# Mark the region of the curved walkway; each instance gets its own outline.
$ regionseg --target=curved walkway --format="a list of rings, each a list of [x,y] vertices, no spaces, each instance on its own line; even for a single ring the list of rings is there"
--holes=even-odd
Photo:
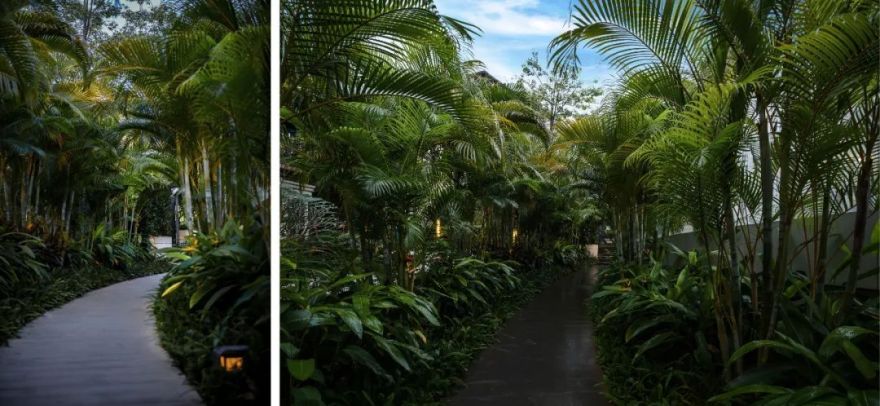
[[[163,275],[154,275],[120,283],[96,290],[47,313],[31,323],[21,331],[20,338],[11,340],[8,347],[0,347],[0,405],[28,406],[33,405],[112,405],[116,406],[133,405],[201,405],[200,398],[174,366],[169,357],[159,345],[149,307],[150,297],[157,288]]]
[[[504,325],[498,335],[499,342],[483,352],[471,368],[465,386],[449,403],[454,406],[493,405],[518,406],[522,405],[573,406],[608,405],[601,393],[602,374],[596,363],[591,326],[584,304],[590,293],[590,281],[595,268],[588,270],[580,270],[564,277],[549,287]]]

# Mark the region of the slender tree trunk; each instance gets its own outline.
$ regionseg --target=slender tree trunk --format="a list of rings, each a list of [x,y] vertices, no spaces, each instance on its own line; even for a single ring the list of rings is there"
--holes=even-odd
[[[183,183],[183,187],[185,219],[188,231],[191,235],[194,231],[194,226],[193,203],[190,179],[190,171],[188,158],[184,157],[183,160],[184,163],[182,177]]]
[[[819,225],[819,242],[817,250],[816,275],[815,285],[812,297],[815,301],[818,295],[824,293],[825,280],[827,268],[827,248],[830,231],[831,220],[830,215],[831,206],[830,201],[831,190],[830,185],[826,185],[823,192],[822,209],[822,213]]]
[[[763,302],[760,307],[765,329],[769,326],[769,316],[771,312],[771,305],[774,288],[772,267],[773,243],[772,239],[773,219],[773,196],[774,174],[772,169],[769,125],[766,115],[766,106],[763,96],[758,92],[757,101],[760,169],[761,197],[762,241],[761,270],[763,289]]]
[[[844,322],[852,307],[853,298],[856,288],[860,269],[860,265],[867,220],[868,204],[868,194],[870,187],[870,180],[873,164],[873,152],[874,144],[877,138],[873,136],[866,145],[865,156],[863,160],[857,180],[856,193],[856,210],[853,237],[852,259],[845,289],[842,301],[842,306],[837,318],[837,324]]]
[[[202,160],[203,184],[204,189],[205,215],[209,232],[214,230],[214,209],[211,179],[210,165],[206,147],[203,140],[201,144]]]
[[[13,214],[13,200],[10,186],[8,180],[6,176],[7,174],[5,168],[5,161],[0,161],[0,179],[2,179],[2,183],[4,198],[5,208],[4,212],[6,221],[10,223],[12,222]]]
[[[218,159],[217,168],[217,191],[216,224],[221,227],[225,222],[226,207],[224,199],[225,197],[223,187],[223,177],[222,164]]]
[[[731,277],[729,281],[729,288],[731,300],[732,322],[731,330],[733,342],[734,350],[738,349],[741,343],[742,309],[742,294],[741,289],[742,283],[737,254],[736,233],[736,227],[735,220],[732,208],[731,197],[732,192],[729,189],[725,205],[726,228],[727,238],[730,251],[729,256]],[[738,376],[743,373],[743,364],[742,359],[738,359],[736,363],[736,372]]]
[[[74,210],[75,199],[76,195],[76,190],[70,192],[70,201],[69,208],[65,222],[64,228],[66,233],[70,234],[70,225]]]

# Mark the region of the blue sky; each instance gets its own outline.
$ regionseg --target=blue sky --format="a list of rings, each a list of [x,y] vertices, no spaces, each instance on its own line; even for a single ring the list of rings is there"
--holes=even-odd
[[[511,80],[521,72],[521,65],[530,55],[532,51],[537,51],[543,62],[546,62],[546,49],[552,38],[568,29],[569,9],[570,0],[434,0],[441,13],[476,25],[483,30],[483,35],[475,40],[473,46],[474,58],[483,61],[491,74],[503,81]],[[588,83],[595,81],[600,85],[613,83],[613,71],[603,60],[601,56],[590,50],[584,50],[580,52],[582,64],[582,79]]]

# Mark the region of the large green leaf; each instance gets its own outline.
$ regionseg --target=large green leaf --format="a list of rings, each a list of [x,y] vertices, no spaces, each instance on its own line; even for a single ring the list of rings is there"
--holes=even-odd
[[[297,380],[304,381],[312,377],[315,371],[315,359],[312,358],[308,359],[295,359],[287,361],[287,368],[291,375]]]

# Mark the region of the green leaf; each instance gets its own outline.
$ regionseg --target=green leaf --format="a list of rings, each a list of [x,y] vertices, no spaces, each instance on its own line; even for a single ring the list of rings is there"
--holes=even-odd
[[[847,393],[847,398],[851,406],[875,406],[880,404],[880,393],[876,390],[852,390]]]
[[[315,370],[315,359],[311,358],[307,359],[287,360],[287,364],[288,370],[295,379],[302,381],[309,379],[313,374]]]
[[[625,335],[625,342],[629,342],[635,337],[644,331],[661,323],[672,321],[674,319],[669,315],[659,316],[659,317],[644,319],[640,319],[637,321],[632,323],[628,328]]]
[[[211,308],[216,301],[226,293],[230,290],[236,286],[231,285],[220,289],[216,291],[206,303],[202,310],[206,311]]]
[[[790,393],[793,391],[784,387],[768,385],[747,385],[738,387],[721,394],[708,399],[709,402],[719,402],[729,400],[737,396],[744,394],[764,393],[767,394],[781,394]]]
[[[659,334],[652,337],[639,346],[637,351],[633,359],[633,363],[639,358],[647,351],[658,346],[663,344],[675,340],[676,334],[672,332],[665,332],[660,334]]]
[[[858,326],[842,326],[837,328],[827,335],[820,346],[818,353],[823,359],[829,360],[832,355],[842,349],[854,363],[859,372],[867,379],[873,379],[876,375],[876,368],[875,363],[871,362],[851,340],[855,338],[867,334],[876,334],[875,332]]]
[[[846,340],[841,343],[842,347],[845,352],[855,364],[856,367],[863,377],[869,380],[873,380],[877,376],[877,371],[876,363],[871,362],[852,341]]]
[[[175,291],[180,288],[184,281],[179,281],[164,290],[161,296],[163,298],[169,295]]]
[[[367,329],[379,334],[383,333],[383,324],[379,319],[374,316],[370,315],[371,316],[366,317],[361,320],[363,324]]]
[[[299,352],[301,350],[293,344],[289,342],[285,342],[280,344],[280,348],[284,353],[286,357],[292,358],[296,356]]]
[[[283,313],[282,322],[288,328],[293,331],[299,331],[308,328],[313,315],[308,309],[299,309]]]
[[[387,354],[391,356],[393,360],[407,371],[411,371],[411,368],[407,360],[403,355],[399,349],[390,341],[381,337],[375,336],[376,341],[379,345]]]
[[[354,310],[362,319],[370,315],[370,295],[366,293],[362,292],[356,292],[352,298],[352,302]]]
[[[195,307],[199,303],[203,297],[209,293],[213,287],[213,286],[205,284],[198,288],[196,292],[191,295],[189,302],[189,308],[191,309]]]
[[[764,347],[771,347],[788,351],[793,351],[791,347],[785,344],[771,340],[755,340],[743,345],[733,353],[727,363],[731,364],[743,356],[754,350]]]
[[[299,406],[323,406],[324,404],[321,394],[316,388],[310,386],[308,387],[303,387],[292,389],[293,404]]]
[[[355,362],[368,368],[375,374],[388,380],[392,380],[391,376],[387,373],[371,354],[361,347],[353,345],[349,345],[342,351],[347,355]]]
[[[361,320],[354,311],[346,309],[334,309],[334,311],[343,321],[356,336],[361,339],[363,332],[363,326]]]

